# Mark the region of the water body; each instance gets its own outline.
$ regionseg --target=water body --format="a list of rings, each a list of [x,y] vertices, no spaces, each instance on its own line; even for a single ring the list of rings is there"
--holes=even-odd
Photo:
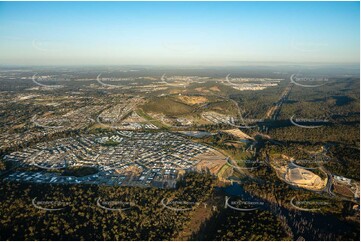
[[[197,138],[201,138],[208,137],[212,135],[210,132],[202,131],[186,131],[182,132],[179,132],[188,136],[189,136]]]
[[[282,216],[286,218],[288,226],[290,227],[295,239],[302,237],[306,240],[358,240],[360,231],[360,224],[342,220],[333,214],[327,214],[315,213],[297,210],[292,210],[272,204],[266,200],[256,197],[251,196],[239,183],[233,183],[233,185],[223,187],[218,189],[223,192],[225,196],[231,197],[235,196],[252,201],[262,201],[264,205],[259,208],[261,210],[266,210],[271,212],[277,216]]]
[[[354,100],[354,99],[347,96],[332,96],[332,98],[336,99],[336,105],[338,106],[342,106],[347,104]]]
[[[244,139],[239,139],[240,142],[245,143],[252,143],[253,141],[248,140]]]

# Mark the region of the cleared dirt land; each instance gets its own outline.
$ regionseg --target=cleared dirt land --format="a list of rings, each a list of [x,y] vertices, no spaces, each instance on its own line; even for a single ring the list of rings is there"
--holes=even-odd
[[[248,135],[240,130],[238,129],[232,129],[228,130],[222,130],[220,131],[234,136],[235,137],[242,139],[248,139],[253,140],[253,138]]]
[[[322,190],[326,187],[328,179],[327,178],[323,179],[319,176],[311,171],[295,166],[292,162],[282,159],[274,159],[271,161],[271,165],[275,170],[277,175],[280,179],[289,184],[292,185],[310,190],[314,191],[318,191]]]
[[[215,150],[212,150],[212,151],[205,153],[196,157],[196,159],[200,160],[200,162],[196,165],[196,169],[199,170],[209,169],[209,171],[213,174],[217,174],[226,162],[226,157],[221,153]]]
[[[206,103],[209,102],[209,99],[205,97],[201,96],[191,96],[179,95],[181,96],[177,96],[177,100],[178,99],[183,102],[189,105],[200,104]]]
[[[194,109],[190,106],[186,104],[179,101],[174,100],[173,98],[167,97],[155,97],[157,98],[153,98],[143,105],[141,107],[146,113],[151,112],[158,113],[162,113],[168,115],[182,115],[191,113]]]

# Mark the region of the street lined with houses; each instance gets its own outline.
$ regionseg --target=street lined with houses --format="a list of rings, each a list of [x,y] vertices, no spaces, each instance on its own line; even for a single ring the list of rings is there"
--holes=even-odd
[[[38,143],[34,148],[29,148],[6,155],[3,159],[17,164],[21,167],[39,168],[40,171],[15,172],[8,175],[4,180],[10,180],[30,182],[59,183],[87,183],[117,185],[130,185],[166,187],[175,187],[177,181],[185,171],[196,169],[197,164],[202,161],[202,156],[216,151],[209,147],[189,140],[178,134],[169,132],[161,132],[153,133],[145,132],[118,131],[114,132],[108,132],[101,135],[89,135],[60,139],[45,143]],[[67,170],[82,167],[90,167],[98,169],[95,174],[77,177],[62,174]]]

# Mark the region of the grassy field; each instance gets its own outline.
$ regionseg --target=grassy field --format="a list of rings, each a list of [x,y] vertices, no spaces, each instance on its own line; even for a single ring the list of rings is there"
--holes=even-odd
[[[143,111],[142,109],[140,109],[136,110],[136,112],[137,114],[150,122],[160,128],[166,129],[169,128],[167,125],[159,121],[154,119]]]
[[[149,99],[147,103],[146,103],[139,107],[146,113],[161,113],[168,116],[177,117],[186,117],[186,116],[194,118],[202,112],[207,111],[212,111],[228,115],[237,116],[238,111],[236,105],[230,101],[215,97],[216,96],[203,97],[205,96],[181,96],[176,95],[172,96],[154,97]]]
[[[179,115],[183,115],[188,114],[194,111],[194,108],[191,106],[176,100],[174,98],[170,97],[166,96],[168,97],[157,97],[151,98],[148,102],[141,106],[141,107],[144,111],[145,112],[149,112],[162,113],[166,115],[174,116]]]

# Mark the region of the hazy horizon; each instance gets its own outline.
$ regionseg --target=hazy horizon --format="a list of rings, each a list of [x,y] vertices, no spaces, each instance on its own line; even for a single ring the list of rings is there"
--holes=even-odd
[[[100,65],[155,65],[178,66],[224,66],[249,65],[359,65],[360,59],[359,2],[35,2],[0,2],[0,65],[50,66],[63,65],[75,66]]]

